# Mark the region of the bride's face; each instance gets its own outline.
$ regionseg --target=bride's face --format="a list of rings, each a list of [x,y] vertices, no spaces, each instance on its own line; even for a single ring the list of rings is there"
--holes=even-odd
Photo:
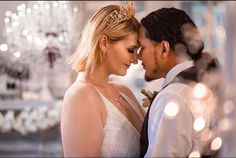
[[[134,33],[133,33],[126,38],[120,41],[113,43],[108,43],[107,47],[106,56],[104,62],[106,68],[108,72],[108,73],[118,75],[123,76],[127,73],[127,69],[131,66],[132,63],[136,64],[138,61],[137,51],[139,47],[138,40],[138,35]]]

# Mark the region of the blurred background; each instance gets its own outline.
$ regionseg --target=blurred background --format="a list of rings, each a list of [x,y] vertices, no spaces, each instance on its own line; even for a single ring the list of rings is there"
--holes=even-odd
[[[125,1],[0,1],[0,156],[63,156],[60,134],[60,107],[65,91],[76,78],[76,74],[72,72],[66,61],[67,57],[75,51],[82,31],[86,23],[93,13],[101,7],[110,4],[123,4]],[[236,152],[233,149],[236,139],[233,133],[235,132],[235,114],[234,110],[235,106],[236,90],[236,53],[236,17],[236,2],[232,1],[165,1],[135,1],[136,9],[136,16],[139,20],[150,12],[163,7],[174,7],[185,10],[199,27],[205,43],[205,50],[218,58],[223,70],[223,76],[219,76],[224,80],[224,82],[227,109],[224,115],[231,121],[223,139],[222,152],[224,156],[235,156]],[[140,63],[131,67],[125,77],[111,76],[112,80],[120,81],[132,90],[141,104],[144,97],[139,91],[143,88],[154,90],[158,90],[163,82],[163,78],[147,83],[143,80],[144,72]]]

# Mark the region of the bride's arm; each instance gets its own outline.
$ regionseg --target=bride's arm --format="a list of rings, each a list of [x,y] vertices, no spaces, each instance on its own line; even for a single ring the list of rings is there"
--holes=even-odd
[[[64,153],[64,157],[100,157],[100,150],[103,140],[103,124],[101,116],[101,111],[98,109],[99,105],[97,104],[104,104],[99,99],[97,94],[87,87],[80,86],[80,87],[71,88],[67,93],[64,98],[61,115],[61,127],[62,141]]]

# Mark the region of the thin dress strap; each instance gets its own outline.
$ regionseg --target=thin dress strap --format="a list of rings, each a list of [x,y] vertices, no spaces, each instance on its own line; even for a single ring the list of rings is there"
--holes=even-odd
[[[144,119],[142,115],[135,102],[127,96],[118,90],[119,93],[131,107],[135,112],[138,117],[141,121],[142,123]],[[103,95],[96,86],[95,86],[89,82],[84,80],[77,80],[80,81],[85,82],[87,83],[96,89],[96,90],[100,95],[103,99],[103,100],[106,99],[106,100],[108,99],[104,96]]]
[[[93,89],[94,87],[96,91],[103,97],[102,93],[100,92],[98,88],[89,82],[85,80],[78,80],[76,81],[81,81],[87,83],[93,87]]]
[[[133,100],[123,93],[119,91],[120,94],[126,101],[131,107],[135,112],[138,117],[141,121],[142,123],[144,119],[144,118],[139,109],[138,106]]]

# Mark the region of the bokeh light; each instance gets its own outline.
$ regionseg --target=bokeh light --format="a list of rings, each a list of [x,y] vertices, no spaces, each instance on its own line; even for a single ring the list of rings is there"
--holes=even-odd
[[[172,101],[168,103],[167,104],[164,111],[165,115],[169,118],[174,118],[177,114],[179,111],[179,107],[177,103],[173,101]]]
[[[200,157],[200,152],[198,151],[192,151],[189,155],[188,157],[191,158],[196,158]]]
[[[203,98],[207,95],[207,91],[208,91],[206,86],[205,85],[201,83],[197,83],[194,87],[193,91],[194,97],[199,98]]]
[[[227,114],[231,113],[234,109],[234,103],[230,100],[226,101],[223,105],[223,110],[225,114]]]
[[[0,45],[0,51],[4,52],[8,50],[8,45],[4,43]]]
[[[228,118],[224,118],[220,120],[218,125],[218,129],[221,131],[226,131],[230,129],[232,125],[230,120]]]
[[[205,126],[205,121],[203,117],[198,117],[194,122],[194,130],[199,131],[201,131]]]
[[[216,137],[212,142],[211,145],[211,149],[213,150],[217,150],[221,147],[222,143],[222,139],[220,137]]]

